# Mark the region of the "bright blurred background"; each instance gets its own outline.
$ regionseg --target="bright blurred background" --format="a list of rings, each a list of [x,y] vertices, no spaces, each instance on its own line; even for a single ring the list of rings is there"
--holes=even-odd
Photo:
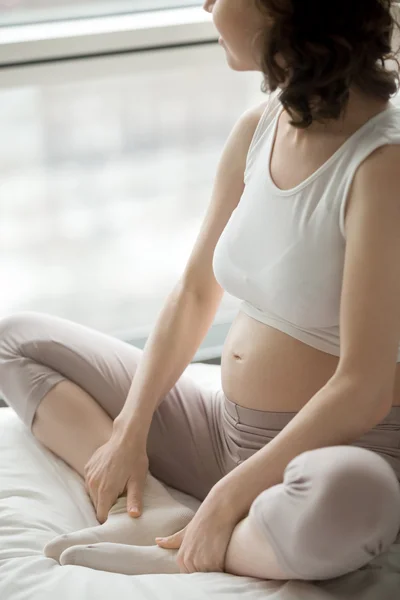
[[[2,64],[0,83],[0,277],[3,285],[0,297],[0,317],[24,310],[44,312],[68,318],[143,346],[169,293],[184,269],[208,206],[218,160],[231,128],[243,111],[266,98],[260,91],[261,73],[235,72],[229,68],[210,19],[195,0],[133,0],[129,1],[73,0],[0,0],[0,57]],[[119,23],[143,11],[157,11],[169,26],[168,42],[148,50],[135,47],[135,31],[132,31],[132,48],[102,52],[101,47],[89,56],[78,47],[86,41],[70,39],[74,60],[57,55],[59,39],[52,39],[52,32],[64,18],[82,24],[87,16],[96,16],[92,24],[106,29],[109,15],[118,13]],[[210,333],[196,358],[218,359],[223,341],[239,302],[226,293]],[[186,42],[174,42],[171,15],[181,16],[185,7],[213,32],[204,41],[197,31],[194,43],[190,42],[191,24],[184,31]],[[13,58],[29,37],[28,60]],[[50,37],[43,57],[33,58],[42,41],[39,36]],[[1,46],[1,35],[15,41]]]

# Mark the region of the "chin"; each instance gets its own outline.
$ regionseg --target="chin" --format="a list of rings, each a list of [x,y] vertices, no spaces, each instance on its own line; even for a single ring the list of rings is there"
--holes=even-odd
[[[240,72],[249,71],[260,71],[259,67],[255,66],[256,65],[251,65],[233,56],[227,51],[226,54],[227,63],[232,70]]]

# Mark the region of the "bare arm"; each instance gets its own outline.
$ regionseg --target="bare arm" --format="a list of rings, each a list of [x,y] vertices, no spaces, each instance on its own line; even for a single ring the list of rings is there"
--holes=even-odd
[[[183,275],[169,296],[154,329],[147,342],[124,406],[114,425],[115,432],[124,439],[126,445],[138,440],[144,443],[147,437],[154,411],[163,398],[176,382],[192,359],[213,321],[224,292],[215,279],[212,268],[212,262],[215,246],[233,211],[236,207],[244,190],[244,174],[248,150],[257,125],[268,101],[245,112],[235,125],[228,139],[219,162],[211,199],[203,224]]]
[[[139,516],[141,512],[143,489],[148,471],[147,438],[155,409],[174,385],[189,363],[205,336],[212,322],[223,295],[223,290],[214,277],[212,263],[215,246],[243,192],[246,158],[251,140],[265,104],[246,112],[235,126],[227,142],[220,161],[210,203],[201,229],[183,274],[169,295],[144,349],[123,408],[114,422],[110,439],[95,452],[85,467],[85,476],[89,493],[96,509],[98,518],[102,523],[106,518],[110,508],[120,494],[127,490],[127,508],[131,516]]]
[[[176,382],[192,359],[212,323],[220,299],[215,296],[215,301],[207,303],[200,300],[196,294],[178,284],[171,292],[158,318],[157,323],[147,341],[142,358],[139,364],[123,409],[115,421],[114,427],[124,438],[129,445],[129,439],[133,443],[139,441],[145,444],[151,423],[153,414],[159,404]]]

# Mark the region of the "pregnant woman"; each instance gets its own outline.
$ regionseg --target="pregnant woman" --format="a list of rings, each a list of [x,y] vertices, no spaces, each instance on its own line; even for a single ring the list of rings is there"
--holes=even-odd
[[[100,523],[105,523],[109,512],[126,493],[126,509],[133,522],[143,511],[143,494],[148,470],[155,478],[203,502],[187,526],[149,548],[156,553],[175,552],[176,573],[218,571],[261,578],[319,580],[340,576],[363,566],[390,547],[400,530],[400,109],[389,101],[396,91],[397,72],[386,69],[395,23],[390,0],[337,0],[333,2],[282,0],[208,0],[204,6],[213,16],[229,66],[236,71],[254,70],[263,72],[268,100],[244,113],[229,136],[219,164],[209,208],[183,274],[168,297],[144,350],[60,317],[25,311],[5,317],[0,324],[0,392],[38,440],[77,471],[84,479]],[[216,392],[201,388],[184,372],[212,324],[225,289],[242,301],[223,347],[221,389]]]

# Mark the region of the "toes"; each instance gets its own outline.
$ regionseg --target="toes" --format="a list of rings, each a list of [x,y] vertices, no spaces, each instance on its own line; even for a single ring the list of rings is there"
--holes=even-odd
[[[68,544],[69,537],[67,533],[57,537],[52,540],[45,546],[43,551],[45,556],[53,559],[58,561],[62,551]]]
[[[88,550],[96,549],[96,545],[81,545],[77,546],[73,546],[68,548],[61,554],[60,559],[60,564],[64,566],[64,565],[68,565],[85,566],[88,558]]]
[[[65,565],[76,565],[79,554],[79,547],[72,547],[68,548],[61,554],[60,559],[60,565],[64,566]]]

